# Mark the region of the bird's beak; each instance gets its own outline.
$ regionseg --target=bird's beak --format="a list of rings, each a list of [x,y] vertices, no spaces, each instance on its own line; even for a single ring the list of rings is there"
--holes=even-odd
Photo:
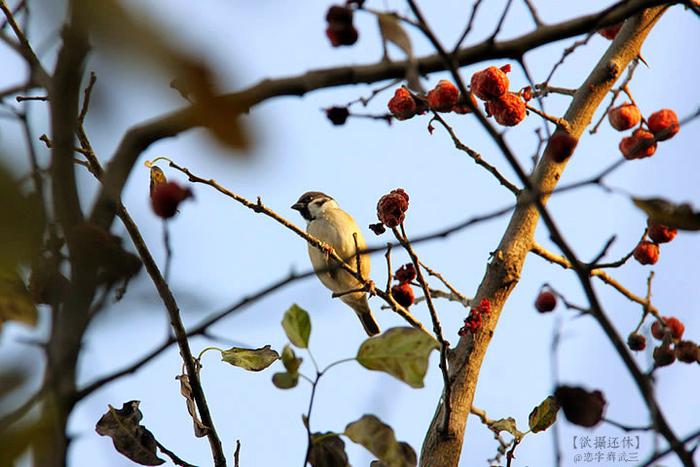
[[[298,202],[291,206],[291,210],[292,209],[299,211],[302,211],[304,207],[303,203],[299,202]]]

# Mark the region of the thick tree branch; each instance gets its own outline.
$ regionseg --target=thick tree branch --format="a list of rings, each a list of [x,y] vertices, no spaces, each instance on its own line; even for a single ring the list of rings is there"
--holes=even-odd
[[[205,124],[197,117],[197,104],[182,109],[133,127],[125,134],[107,168],[104,184],[91,213],[91,221],[105,228],[111,226],[116,210],[117,202],[133,166],[143,150],[160,139],[174,136],[189,129]],[[510,40],[498,41],[487,40],[479,44],[459,50],[453,55],[456,66],[464,66],[489,59],[506,58],[517,59],[529,51],[545,44],[581,34],[616,23],[648,7],[656,5],[679,3],[675,1],[649,0],[621,1],[600,12],[551,25],[544,25],[531,32]],[[332,87],[363,83],[372,83],[389,79],[404,78],[408,61],[382,62],[370,65],[348,66],[314,70],[295,77],[264,80],[250,88],[234,93],[223,95],[218,98],[230,106],[245,110],[263,101],[280,96],[301,96],[312,91]],[[436,53],[415,60],[420,72],[426,74],[449,69],[440,54]]]
[[[690,465],[692,459],[670,429],[652,395],[648,381],[641,372],[600,307],[587,275],[567,245],[544,207],[548,196],[543,196],[532,206],[521,206],[516,210],[474,298],[489,298],[493,311],[485,322],[482,332],[462,338],[451,356],[451,366],[454,370],[453,414],[448,435],[441,431],[440,423],[445,406],[440,402],[423,446],[421,457],[423,464],[434,466],[458,466],[468,411],[471,406],[481,364],[504,303],[517,282],[527,254],[534,239],[534,232],[539,216],[543,216],[552,236],[574,266],[589,299],[594,314],[632,374],[653,417],[658,430],[667,440],[684,464]],[[666,7],[658,7],[647,10],[628,20],[609,49],[577,92],[564,118],[569,122],[571,135],[578,138],[589,123],[593,113],[626,65],[637,56],[644,39]],[[550,147],[548,146],[531,179],[526,175],[498,133],[490,132],[527,188],[520,196],[526,196],[528,192],[552,193],[567,163],[555,163],[549,155]],[[448,56],[445,64],[450,64]],[[430,41],[439,46],[435,40]]]

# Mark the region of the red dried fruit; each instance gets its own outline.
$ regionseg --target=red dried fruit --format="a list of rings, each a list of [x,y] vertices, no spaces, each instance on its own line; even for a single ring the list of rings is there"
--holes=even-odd
[[[558,386],[554,394],[558,403],[564,412],[567,419],[572,423],[581,426],[588,427],[592,427],[598,424],[602,419],[606,401],[602,392],[597,390],[589,392],[580,387],[562,386]]]
[[[535,305],[536,309],[541,313],[551,312],[556,306],[557,301],[556,297],[552,292],[548,291],[541,291],[536,300]]]
[[[479,98],[486,101],[503,96],[508,90],[509,84],[509,80],[506,74],[511,70],[508,64],[500,69],[494,66],[489,67],[473,74],[471,80],[471,91]]]
[[[326,35],[330,41],[333,47],[348,46],[355,44],[359,38],[359,34],[356,28],[353,26],[336,27],[331,25],[326,28]]]
[[[409,197],[403,189],[399,188],[381,197],[377,205],[377,215],[380,221],[387,227],[392,228],[396,227],[402,223],[409,205]]]
[[[533,91],[531,86],[527,86],[521,90],[520,94],[522,98],[525,102],[529,102],[533,97]]]
[[[407,263],[400,267],[395,273],[395,279],[401,283],[409,283],[415,279],[417,275],[415,267],[412,263]]]
[[[657,367],[667,366],[675,362],[676,356],[674,350],[668,346],[660,345],[662,346],[655,347],[653,351],[653,359]]]
[[[409,90],[404,87],[400,87],[395,92],[394,96],[388,101],[388,109],[397,120],[404,120],[412,118],[417,112],[417,103]]]
[[[643,129],[638,129],[633,132],[631,136],[624,137],[619,144],[619,148],[625,158],[629,160],[643,158],[652,156],[655,152],[656,148],[656,141],[653,134]]]
[[[648,235],[650,239],[654,242],[658,244],[663,243],[667,243],[671,241],[677,236],[678,230],[674,228],[659,224],[654,223],[650,220],[647,221],[648,229]]]
[[[415,297],[414,296],[413,290],[409,283],[403,283],[398,285],[393,286],[391,290],[391,294],[395,301],[402,306],[406,308],[410,307],[414,302]]]
[[[655,264],[658,260],[660,251],[658,245],[654,243],[647,241],[641,241],[634,250],[633,255],[638,262],[643,265]]]
[[[326,17],[326,22],[331,23],[352,24],[353,18],[353,10],[344,6],[337,5],[333,5],[328,9]]]
[[[671,138],[680,131],[680,127],[678,118],[674,111],[670,109],[663,109],[654,113],[648,118],[647,122],[649,130],[653,133],[657,141],[663,141]]]
[[[698,360],[699,352],[698,345],[691,341],[681,341],[674,345],[674,352],[677,359],[685,363],[694,363]]]
[[[628,336],[627,343],[629,348],[634,351],[643,351],[646,347],[646,339],[643,335],[636,333],[632,333]]]
[[[326,109],[326,114],[327,118],[331,121],[333,125],[337,126],[344,125],[346,121],[349,116],[349,110],[345,107],[333,107]]]
[[[599,30],[598,33],[604,37],[609,40],[613,40],[616,36],[621,28],[623,24],[622,22],[607,27]]]
[[[450,112],[458,102],[459,96],[459,91],[449,80],[440,80],[437,85],[433,89],[429,91],[427,97],[428,101],[428,105],[432,110],[440,112]]]
[[[557,130],[552,136],[548,144],[548,153],[552,160],[559,163],[563,162],[571,156],[579,140],[563,130]]]
[[[177,212],[180,203],[188,198],[193,197],[192,191],[188,188],[183,188],[175,182],[166,182],[157,185],[154,189],[151,198],[152,208],[156,215],[165,219],[173,217]]]
[[[516,93],[508,93],[500,97],[489,100],[486,104],[486,109],[488,114],[493,116],[498,123],[505,126],[514,126],[520,123],[526,117],[526,104]]]
[[[465,95],[460,94],[459,98],[457,103],[452,110],[456,113],[461,114],[467,114],[472,112],[472,108],[468,105],[467,101],[464,96]],[[477,108],[478,104],[475,97],[473,93],[470,92],[468,95],[468,98],[471,102],[474,108]]]
[[[624,131],[634,127],[641,121],[641,114],[638,108],[633,104],[629,103],[625,103],[617,107],[611,109],[608,113],[608,118],[610,123],[613,128],[619,131]]]
[[[369,225],[370,230],[371,230],[378,236],[383,234],[386,230],[384,225],[380,222],[378,223]]]
[[[659,340],[663,340],[666,330],[666,329],[670,330],[672,339],[677,342],[682,338],[685,328],[682,322],[677,317],[662,317],[665,324],[664,327],[658,320],[653,323],[651,327],[651,332],[654,337]]]
[[[342,6],[335,5],[330,7],[325,18],[329,25],[326,30],[326,34],[330,41],[333,47],[353,45],[357,40],[359,36],[358,32],[353,24],[353,13],[352,9]]]

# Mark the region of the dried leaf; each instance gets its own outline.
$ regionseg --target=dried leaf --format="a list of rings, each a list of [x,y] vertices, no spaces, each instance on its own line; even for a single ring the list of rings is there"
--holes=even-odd
[[[150,197],[153,198],[154,191],[156,187],[162,184],[167,182],[167,178],[161,168],[157,166],[153,165],[150,168],[150,180],[149,189]]]
[[[234,347],[222,352],[222,360],[235,366],[251,371],[260,371],[268,367],[273,363],[280,358],[279,354],[274,350],[272,350],[270,344],[257,349],[249,349]]]
[[[135,400],[123,404],[122,409],[116,409],[110,405],[108,410],[96,424],[96,432],[101,435],[111,437],[116,450],[136,463],[143,465],[160,465],[166,461],[156,456],[157,443],[152,433],[139,423],[143,417],[139,409],[140,402]]]
[[[290,342],[297,347],[302,348],[307,348],[308,346],[311,330],[311,323],[309,315],[307,311],[295,304],[293,304],[285,313],[281,324]]]
[[[523,433],[518,430],[515,419],[511,417],[507,417],[496,421],[490,424],[489,428],[496,433],[500,433],[501,431],[505,431],[511,434],[517,439],[523,438]]]
[[[635,198],[631,198],[636,206],[644,211],[654,223],[660,224],[682,230],[692,231],[696,231],[700,230],[700,212],[695,210],[688,204],[675,204],[660,198],[651,198],[647,199]]]
[[[559,408],[559,406],[554,396],[548,396],[544,401],[533,409],[529,416],[529,428],[534,433],[544,431],[548,428],[555,422]]]
[[[365,340],[360,347],[356,358],[359,363],[370,370],[384,371],[415,388],[420,388],[424,385],[423,380],[427,371],[429,356],[432,350],[439,348],[434,338],[422,330],[410,327],[397,327],[388,330],[382,334]]]
[[[248,133],[237,117],[246,109],[237,99],[220,99],[214,98],[218,93],[213,84],[212,71],[198,59],[173,47],[166,33],[158,28],[154,22],[145,20],[143,16],[134,14],[116,0],[79,0],[74,7],[80,16],[76,24],[85,28],[84,33],[88,33],[97,40],[98,45],[103,45],[116,52],[119,57],[136,58],[149,65],[158,67],[169,76],[175,76],[179,88],[187,91],[194,103],[191,117],[201,125],[208,128],[219,141],[234,148],[247,149],[251,143]]]
[[[409,465],[418,465],[417,455],[413,449],[408,443],[404,442],[398,442],[403,452],[406,459],[409,463]],[[375,460],[370,463],[370,467],[388,467],[388,465],[378,460]]]
[[[0,330],[4,321],[14,321],[26,324],[32,327],[36,326],[38,318],[37,310],[32,298],[26,288],[24,283],[16,272],[9,273],[0,270]]]
[[[176,379],[180,381],[181,395],[185,398],[188,412],[192,418],[194,427],[194,435],[199,438],[206,436],[208,431],[206,425],[200,420],[192,392],[191,386],[189,382],[189,378],[185,373],[176,377]]]
[[[377,15],[381,35],[384,41],[390,42],[394,44],[404,52],[409,57],[413,57],[412,46],[410,38],[399,20],[395,15],[382,13]]]
[[[325,433],[312,433],[312,443],[310,449],[308,460],[312,467],[345,467],[350,465],[345,450],[345,443],[337,434],[330,432]]]
[[[375,455],[384,464],[388,467],[411,467],[416,465],[416,455],[414,450],[406,443],[400,443],[396,440],[394,432],[390,426],[385,424],[375,416],[371,415],[365,415],[358,420],[347,425],[344,434],[354,442],[363,446]]]

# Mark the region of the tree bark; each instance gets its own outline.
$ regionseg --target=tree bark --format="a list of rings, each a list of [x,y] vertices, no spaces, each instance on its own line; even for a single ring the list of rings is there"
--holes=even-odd
[[[487,297],[491,304],[491,312],[484,320],[482,330],[475,335],[469,334],[462,338],[450,354],[451,404],[452,410],[447,434],[441,431],[444,409],[443,399],[439,401],[434,417],[426,434],[421,453],[420,465],[428,467],[458,466],[466,427],[482,362],[504,304],[517,283],[527,255],[534,241],[534,233],[540,215],[535,205],[528,201],[532,196],[531,192],[524,191],[518,197],[518,201],[523,203],[516,208],[475,295],[475,302]],[[662,6],[647,9],[628,19],[615,40],[573,97],[573,101],[564,116],[572,136],[579,138],[590,122],[593,114],[628,64],[637,57],[646,36],[668,6]],[[563,163],[554,162],[549,156],[550,148],[548,144],[532,176],[533,191],[541,193],[550,193],[555,188],[568,161]],[[547,203],[547,196],[541,202]]]

